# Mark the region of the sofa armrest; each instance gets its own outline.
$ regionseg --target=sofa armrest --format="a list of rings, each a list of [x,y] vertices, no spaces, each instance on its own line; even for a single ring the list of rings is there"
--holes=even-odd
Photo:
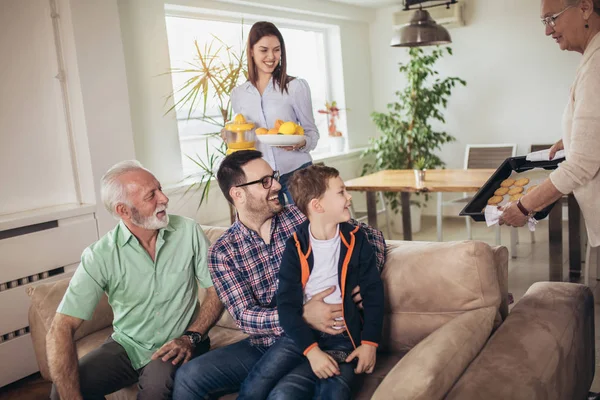
[[[592,291],[586,286],[570,283],[540,282],[531,286],[525,295],[514,307],[506,320],[494,334],[482,351],[449,393],[447,399],[466,399],[473,398],[526,400],[585,399],[594,377],[595,367],[594,303]]]
[[[57,309],[67,289],[70,278],[48,283],[44,283],[28,288],[28,294],[31,299],[31,303],[28,315],[32,340],[39,368],[41,373],[44,378],[50,380],[46,350],[46,336],[50,328]],[[104,295],[95,309],[92,319],[83,323],[77,330],[74,336],[75,341],[90,334],[105,328],[111,326],[113,319],[113,314],[106,295]]]
[[[390,399],[433,400],[442,399],[470,363],[480,351],[488,339],[491,332],[497,311],[497,307],[486,307],[464,313],[442,326],[417,345],[405,355],[387,375],[374,394],[372,399],[377,400]]]

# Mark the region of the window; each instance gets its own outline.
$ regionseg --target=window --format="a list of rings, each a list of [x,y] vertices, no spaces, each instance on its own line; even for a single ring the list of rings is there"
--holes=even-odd
[[[325,50],[328,30],[325,28],[319,29],[312,26],[302,27],[295,21],[293,27],[276,22],[285,40],[288,63],[288,74],[306,79],[310,86],[315,119],[321,138],[313,154],[327,152],[327,116],[316,111],[323,108],[330,92],[330,81],[327,71]],[[252,24],[246,21],[243,25],[243,38],[242,34],[242,24],[233,20],[209,20],[192,17],[172,16],[167,15],[166,19],[169,49],[172,68],[186,68],[196,55],[194,44],[196,39],[201,50],[216,38],[230,46],[236,55],[244,51],[248,33]],[[202,111],[201,106],[192,112],[189,119],[189,107],[176,110],[184,171],[187,174],[198,172],[197,164],[189,157],[207,162],[208,154],[216,152],[221,140],[207,135],[221,130],[218,126],[201,120]],[[209,117],[221,122],[217,102],[209,97],[206,112]],[[185,73],[172,74],[173,85],[175,93],[190,76]],[[175,94],[175,101],[179,100],[183,94]],[[240,83],[245,80],[242,76]]]

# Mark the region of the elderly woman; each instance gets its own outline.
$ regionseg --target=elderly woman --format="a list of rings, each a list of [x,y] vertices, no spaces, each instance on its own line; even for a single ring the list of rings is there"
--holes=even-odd
[[[523,226],[527,221],[529,215],[555,202],[565,194],[573,192],[580,206],[586,223],[589,244],[594,247],[600,246],[600,57],[600,0],[542,0],[541,13],[546,35],[552,37],[558,44],[561,50],[575,51],[583,54],[563,117],[563,138],[553,146],[550,152],[551,160],[557,150],[565,150],[566,160],[537,188],[524,196],[517,202],[510,203],[505,206],[501,221],[510,226]]]

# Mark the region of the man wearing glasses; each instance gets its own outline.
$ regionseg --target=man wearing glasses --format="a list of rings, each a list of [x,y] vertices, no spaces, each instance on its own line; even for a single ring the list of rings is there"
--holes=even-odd
[[[243,381],[253,367],[282,333],[274,297],[277,290],[279,268],[286,241],[306,218],[294,205],[284,207],[277,198],[281,187],[278,181],[278,172],[273,170],[258,151],[249,150],[235,152],[224,159],[217,174],[218,183],[225,197],[237,210],[238,219],[209,249],[209,267],[214,285],[221,300],[236,321],[237,326],[249,335],[248,339],[210,352],[189,362],[178,371],[174,391],[174,399],[210,399],[238,391]],[[324,303],[323,299],[334,291],[332,287],[313,298],[304,305],[304,318],[315,329],[330,334],[337,334],[342,331],[333,328],[335,319],[342,316],[341,305],[331,305]],[[383,236],[380,232],[363,224],[362,227],[375,251],[378,269],[382,269],[385,259],[385,244]]]

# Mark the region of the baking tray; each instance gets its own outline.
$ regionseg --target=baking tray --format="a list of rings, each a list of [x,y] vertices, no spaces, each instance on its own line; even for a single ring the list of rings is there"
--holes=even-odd
[[[564,158],[548,161],[527,161],[525,156],[507,158],[488,180],[473,197],[460,213],[459,216],[468,216],[477,221],[485,221],[485,216],[482,210],[487,206],[487,201],[500,186],[501,182],[511,176],[514,172],[520,173],[536,169],[553,170],[557,168],[559,163],[565,160]],[[540,220],[544,218],[548,215],[555,203],[554,203],[533,215],[536,220]]]

